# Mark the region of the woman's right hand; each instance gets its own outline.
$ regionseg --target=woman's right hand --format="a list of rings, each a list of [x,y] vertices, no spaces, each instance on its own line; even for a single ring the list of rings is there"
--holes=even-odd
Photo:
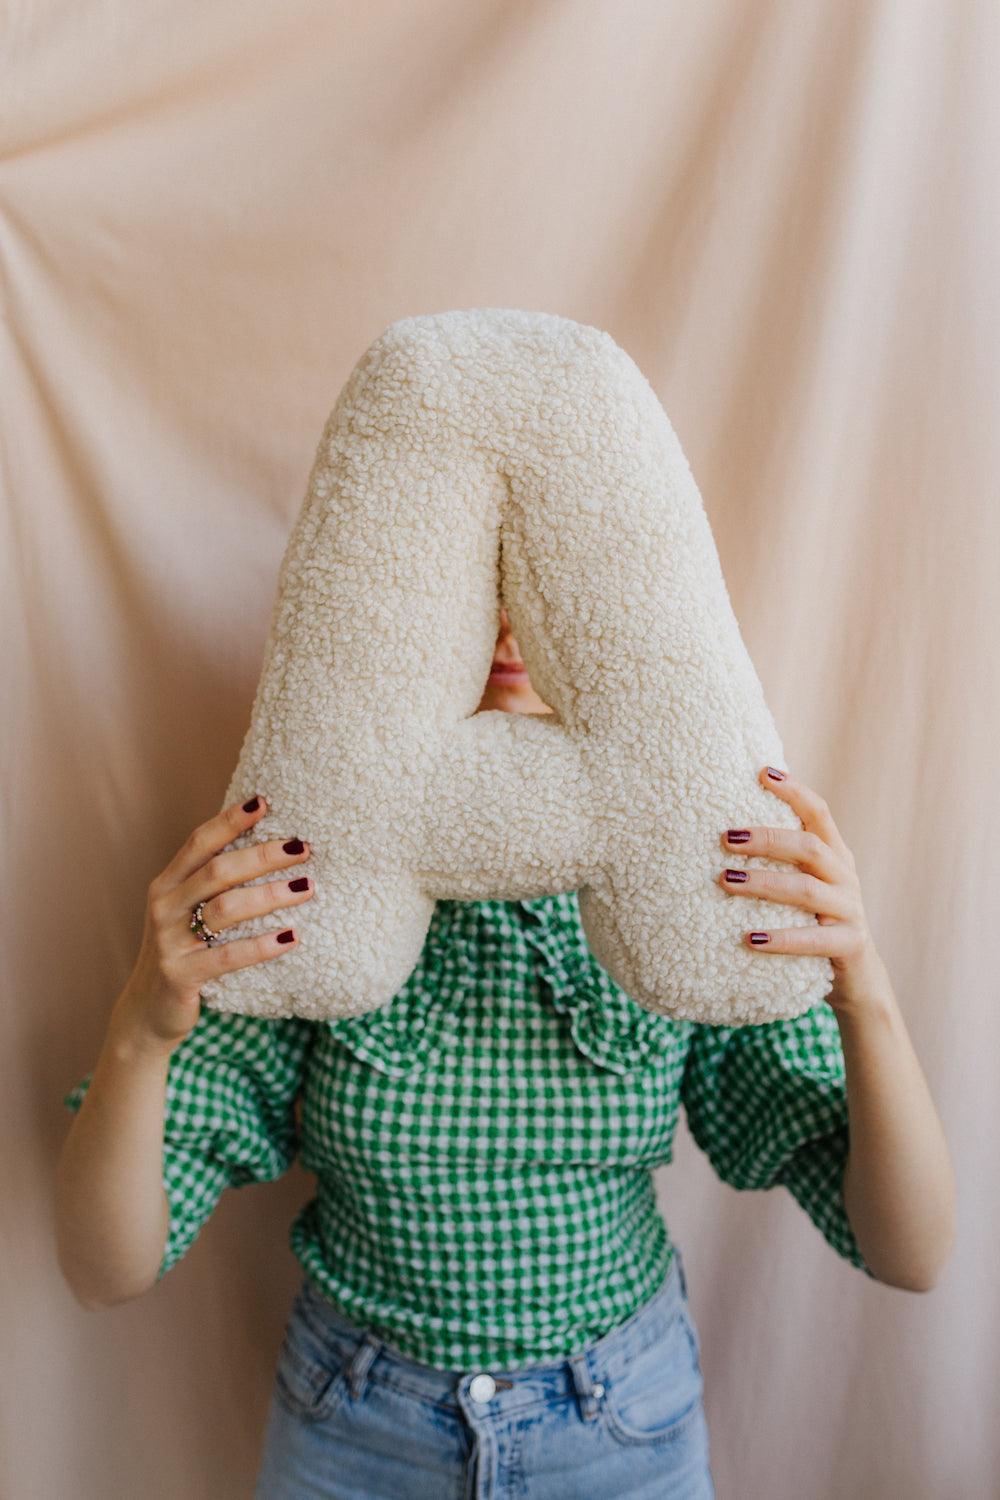
[[[250,799],[258,804],[251,812],[238,803],[195,828],[173,859],[149,884],[143,936],[134,969],[112,1010],[111,1027],[132,1044],[172,1052],[196,1025],[200,1014],[200,987],[218,975],[282,956],[297,944],[297,932],[283,926],[257,936],[209,944],[189,928],[193,909],[201,900],[205,925],[219,933],[239,922],[309,900],[315,887],[310,879],[305,889],[292,891],[286,878],[244,888],[243,883],[266,873],[295,867],[310,857],[309,846],[301,841],[268,840],[225,853],[218,852],[265,815],[264,798]],[[302,843],[300,852],[287,852],[286,843]]]

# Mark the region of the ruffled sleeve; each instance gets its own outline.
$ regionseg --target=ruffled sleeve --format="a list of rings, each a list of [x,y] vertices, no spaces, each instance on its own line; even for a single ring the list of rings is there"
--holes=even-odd
[[[591,952],[582,925],[576,891],[518,902],[526,915],[525,937],[539,955],[543,990],[556,1011],[568,1018],[571,1036],[577,1048],[599,1067],[624,1075],[648,1067],[676,1050],[679,1036],[691,1023],[656,1014],[639,1005],[613,980]]]
[[[300,1018],[266,1019],[203,1008],[197,1024],[170,1057],[166,1090],[163,1154],[163,1183],[170,1207],[170,1226],[157,1281],[183,1257],[214,1209],[225,1189],[277,1179],[290,1167],[298,1148],[293,1109],[314,1035],[314,1023]],[[93,1077],[90,1071],[63,1097],[63,1104],[74,1112],[82,1103]]]
[[[860,1250],[845,1208],[841,1183],[849,1147],[845,1064],[835,1012],[824,1001],[797,1018],[739,1027],[694,1025],[680,1091],[691,1133],[722,1181],[739,1190],[786,1186],[836,1252],[875,1280]]]

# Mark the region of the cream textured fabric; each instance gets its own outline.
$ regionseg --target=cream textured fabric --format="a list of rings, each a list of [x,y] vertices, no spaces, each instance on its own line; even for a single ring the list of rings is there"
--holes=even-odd
[[[718,840],[725,826],[801,826],[794,812],[757,782],[761,764],[783,765],[782,745],[734,616],[701,497],[674,431],[648,380],[608,333],[560,316],[512,309],[476,309],[398,319],[357,361],[324,428],[303,505],[287,545],[251,720],[223,805],[259,792],[268,800],[268,815],[230,846],[294,834],[310,841],[315,894],[294,916],[300,942],[280,958],[228,974],[202,987],[209,1007],[262,1016],[322,1019],[366,1012],[390,1002],[419,960],[437,898],[514,900],[577,890],[586,937],[601,966],[644,1008],[676,1017],[732,1026],[797,1016],[825,997],[834,977],[827,958],[775,954],[763,962],[741,934],[774,923],[776,905],[752,898],[730,899],[714,882],[726,859]],[[494,651],[502,602],[548,717],[477,711]],[[780,926],[814,924],[812,914],[782,904]],[[271,917],[229,929],[234,938],[273,927]],[[781,866],[749,856],[744,865]]]

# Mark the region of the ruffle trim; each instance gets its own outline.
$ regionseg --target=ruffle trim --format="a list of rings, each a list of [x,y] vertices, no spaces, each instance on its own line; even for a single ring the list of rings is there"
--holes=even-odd
[[[540,958],[540,991],[556,1011],[568,1019],[570,1035],[578,1051],[599,1067],[623,1075],[645,1067],[676,1048],[678,1028],[691,1024],[647,1011],[621,989],[592,955],[583,932],[576,892],[516,901],[524,915],[525,938]],[[418,964],[390,1003],[365,1015],[320,1022],[359,1059],[394,1077],[402,1077],[424,1064],[434,1050],[456,1038],[458,1011],[473,982],[473,966],[477,961],[476,936],[482,903],[438,900]]]
[[[599,1066],[623,1075],[648,1066],[677,1047],[678,1026],[685,1025],[647,1010],[631,998],[601,966],[589,948],[580,917],[577,892],[569,892],[520,902],[529,917],[525,936],[542,958],[542,987],[556,1011],[568,1017],[572,1039],[579,1050]]]
[[[458,1007],[462,1004],[471,979],[469,950],[465,941],[456,941],[455,927],[462,903],[437,901],[419,961],[390,1003],[360,1016],[319,1022],[360,1059],[395,1077],[402,1077],[423,1064],[429,1054],[456,1035]]]

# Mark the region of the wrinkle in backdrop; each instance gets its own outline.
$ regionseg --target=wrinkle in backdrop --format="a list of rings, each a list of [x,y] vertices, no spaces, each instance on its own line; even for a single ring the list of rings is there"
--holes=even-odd
[[[667,4],[646,0],[529,3],[235,6],[40,2],[8,10],[0,171],[4,601],[5,1094],[0,1491],[5,1496],[237,1497],[249,1493],[282,1326],[297,1278],[286,1229],[314,1183],[297,1165],[280,1183],[226,1196],[183,1263],[140,1301],[88,1315],[73,1302],[54,1261],[52,1167],[69,1123],[60,1096],[96,1059],[110,1010],[137,953],[147,886],[195,824],[216,812],[248,721],[281,557],[329,408],[358,355],[396,317],[457,307],[511,306],[557,313],[607,329],[647,374],[674,424],[702,491],[737,616],[795,771],[824,795],[857,859],[869,918],[943,1119],[959,1177],[959,1241],[941,1284],[925,1296],[872,1284],[834,1256],[786,1193],[738,1194],[718,1183],[685,1131],[657,1192],[690,1270],[719,1500],[963,1499],[993,1494],[1000,1458],[988,1394],[997,1382],[997,931],[989,833],[997,826],[997,448],[998,12],[984,0]]]

